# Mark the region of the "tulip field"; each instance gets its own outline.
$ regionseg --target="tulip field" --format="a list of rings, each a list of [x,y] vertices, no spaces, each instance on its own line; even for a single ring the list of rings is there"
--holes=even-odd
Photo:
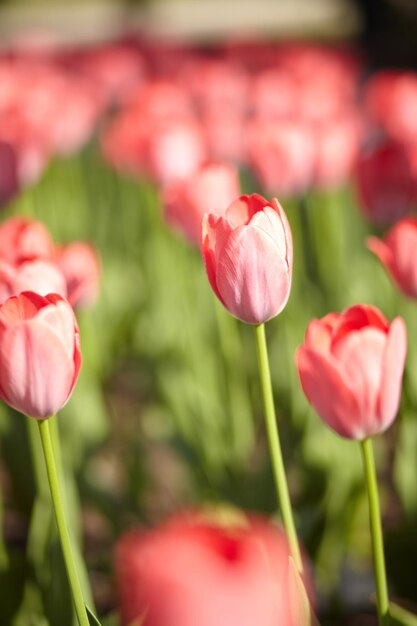
[[[130,40],[81,48],[31,47],[30,43],[2,52],[0,63],[0,626],[417,626],[417,216],[417,72],[372,68],[358,51],[347,46],[300,42],[226,41],[210,46]]]

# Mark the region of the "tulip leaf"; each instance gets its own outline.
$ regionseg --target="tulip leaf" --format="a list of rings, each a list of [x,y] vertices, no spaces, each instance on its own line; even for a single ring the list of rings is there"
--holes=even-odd
[[[86,610],[89,621],[90,626],[102,626],[101,622],[98,619],[89,608],[86,604],[85,606]]]
[[[395,603],[391,602],[389,610],[390,619],[390,623],[393,626],[417,626],[417,615],[407,610]]]

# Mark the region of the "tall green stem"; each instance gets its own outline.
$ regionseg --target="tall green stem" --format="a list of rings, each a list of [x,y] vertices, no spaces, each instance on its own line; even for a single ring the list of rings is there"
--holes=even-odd
[[[302,573],[302,560],[293,517],[287,481],[280,442],[278,426],[276,419],[272,387],[264,324],[261,324],[254,327],[256,336],[258,361],[264,408],[266,428],[271,459],[280,510],[283,522],[288,538],[292,555],[299,572]]]
[[[377,607],[380,626],[385,626],[389,624],[389,605],[386,576],[382,529],[378,491],[374,457],[372,443],[372,439],[365,439],[361,444],[365,479],[367,487],[369,506],[369,514],[373,556],[373,561],[376,584]]]
[[[69,535],[66,523],[57,470],[56,468],[51,437],[49,427],[49,421],[46,419],[38,422],[41,440],[45,459],[46,467],[50,489],[63,555],[68,577],[78,621],[80,626],[89,626],[89,621],[86,610],[81,587],[76,568]]]

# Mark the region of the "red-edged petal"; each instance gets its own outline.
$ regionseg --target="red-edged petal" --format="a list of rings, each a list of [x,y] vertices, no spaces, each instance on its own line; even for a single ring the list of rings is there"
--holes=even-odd
[[[360,410],[354,391],[350,388],[348,383],[335,362],[322,353],[302,345],[296,352],[296,363],[302,387],[307,398],[317,413],[330,428],[343,437],[355,439],[361,439],[363,435]]]
[[[378,404],[379,414],[381,422],[380,426],[381,432],[388,428],[394,420],[397,413],[400,401],[402,385],[401,384],[405,361],[407,348],[407,336],[405,324],[402,318],[397,317],[393,321],[390,327],[382,362],[381,389]]]

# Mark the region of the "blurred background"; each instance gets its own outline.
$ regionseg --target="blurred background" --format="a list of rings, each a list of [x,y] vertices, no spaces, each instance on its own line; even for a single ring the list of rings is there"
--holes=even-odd
[[[293,356],[310,319],[361,302],[378,305],[389,319],[401,313],[406,319],[410,342],[400,417],[377,447],[389,578],[393,596],[407,607],[417,610],[417,592],[412,569],[417,557],[417,493],[415,486],[417,450],[417,326],[416,303],[400,294],[366,246],[367,235],[382,236],[397,219],[412,213],[417,204],[417,4],[412,0],[257,0],[197,0],[66,2],[0,1],[0,196],[3,222],[16,215],[44,222],[57,246],[81,240],[94,246],[100,261],[85,284],[82,268],[74,272],[84,297],[75,302],[80,326],[84,364],[74,395],[59,417],[67,506],[90,577],[92,601],[108,626],[119,624],[111,553],[123,531],[135,525],[151,526],[178,510],[221,501],[276,517],[276,504],[264,430],[253,331],[229,316],[215,300],[208,284],[197,243],[201,206],[223,206],[241,191],[279,197],[290,219],[295,245],[293,292],[286,310],[267,325],[275,397],[298,529],[311,561],[321,624],[374,624],[369,599],[373,591],[367,511],[358,447],[331,434],[307,405],[297,379]],[[34,454],[33,425],[2,405],[0,409],[0,625],[72,625],[72,610],[50,507],[37,493],[29,458]],[[216,165],[207,178],[198,178],[207,163]]]

